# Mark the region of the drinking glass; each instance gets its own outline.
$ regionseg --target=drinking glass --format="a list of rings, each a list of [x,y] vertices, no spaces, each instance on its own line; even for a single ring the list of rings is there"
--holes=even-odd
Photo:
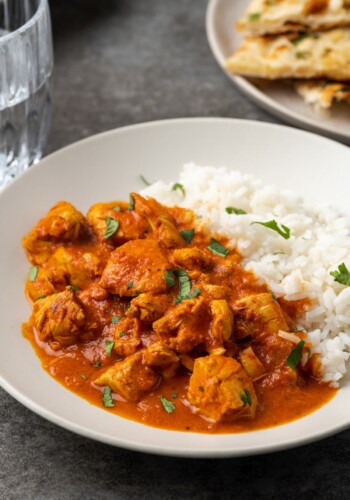
[[[53,67],[53,60],[51,27],[48,0],[0,0],[0,186],[5,185],[18,174],[40,159],[46,143],[50,124],[51,112],[50,86]]]

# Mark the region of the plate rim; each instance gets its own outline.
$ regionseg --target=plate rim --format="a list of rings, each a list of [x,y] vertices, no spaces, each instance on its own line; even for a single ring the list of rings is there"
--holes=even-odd
[[[340,141],[346,144],[350,144],[350,134],[344,134],[335,131],[328,125],[323,126],[316,123],[312,119],[305,116],[302,118],[297,114],[280,104],[260,90],[247,79],[241,76],[230,74],[224,69],[224,64],[225,60],[222,56],[222,54],[216,33],[214,18],[219,5],[227,0],[209,0],[207,6],[205,18],[206,32],[207,40],[212,53],[218,65],[228,79],[232,81],[237,88],[246,96],[252,100],[256,105],[283,120],[296,126],[299,126],[308,131],[316,132],[326,137]]]
[[[313,442],[327,437],[350,427],[350,421],[342,422],[328,430],[315,431],[311,436],[300,438],[291,443],[286,437],[271,445],[248,446],[242,449],[228,449],[222,450],[214,449],[208,450],[199,448],[187,450],[168,445],[166,449],[161,448],[156,444],[142,443],[125,440],[93,430],[83,425],[78,424],[58,415],[33,401],[30,397],[13,387],[0,373],[0,386],[8,393],[31,411],[62,428],[73,432],[84,437],[115,446],[135,451],[168,456],[194,458],[225,458],[239,456],[249,456],[289,449]],[[179,118],[144,122],[113,129],[93,135],[72,143],[56,151],[45,157],[36,165],[21,175],[0,193],[0,200],[5,193],[11,193],[11,187],[22,181],[33,169],[41,168],[52,159],[82,146],[86,143],[103,140],[107,137],[112,137],[132,130],[146,128],[154,128],[176,124],[229,124],[240,124],[244,123],[249,127],[281,129],[285,132],[299,136],[308,136],[310,140],[325,142],[330,142],[338,148],[343,149],[349,152],[349,148],[337,142],[310,132],[289,127],[285,125],[257,121],[215,117],[195,117],[193,118]],[[163,433],[178,432],[160,429],[156,430]],[[252,432],[265,432],[261,430]]]

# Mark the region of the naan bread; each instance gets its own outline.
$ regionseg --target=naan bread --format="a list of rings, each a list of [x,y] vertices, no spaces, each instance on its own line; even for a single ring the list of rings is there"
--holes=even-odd
[[[295,85],[297,92],[304,98],[305,102],[314,106],[319,109],[327,109],[331,107],[334,102],[345,102],[350,104],[350,86],[342,83],[334,82],[326,82],[310,81],[308,82],[297,82]]]
[[[258,36],[266,34],[278,34],[290,31],[317,31],[319,30],[350,25],[350,0],[253,0],[244,16],[237,23],[237,29],[245,35],[251,35]]]
[[[350,80],[350,28],[340,28],[325,32],[313,33],[307,36],[303,34],[290,34],[273,37],[252,37],[247,39],[239,50],[226,61],[226,68],[228,72],[253,77],[259,77],[267,79],[294,78],[304,79],[311,78],[321,78],[338,81]]]

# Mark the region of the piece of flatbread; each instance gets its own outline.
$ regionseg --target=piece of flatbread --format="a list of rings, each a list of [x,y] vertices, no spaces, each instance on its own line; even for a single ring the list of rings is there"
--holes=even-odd
[[[230,73],[253,77],[258,77],[268,79],[296,78],[300,79],[321,78],[329,80],[342,81],[350,81],[350,28],[341,28],[322,32],[313,33],[309,35],[301,34],[288,34],[275,37],[253,37],[246,39],[242,46],[226,62],[226,70]]]
[[[304,98],[305,102],[313,106],[317,109],[329,109],[335,102],[345,102],[350,104],[350,85],[344,84],[345,83],[333,82],[312,81],[304,82],[295,82],[295,87],[298,93]]]
[[[350,0],[253,0],[246,12],[236,25],[237,29],[244,35],[257,36],[268,34],[279,34],[291,31],[317,31],[330,28],[350,25]]]

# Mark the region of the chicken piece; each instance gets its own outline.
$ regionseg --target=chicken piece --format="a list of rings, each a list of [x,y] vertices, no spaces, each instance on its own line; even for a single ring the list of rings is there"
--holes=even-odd
[[[172,255],[172,260],[174,264],[187,270],[210,270],[213,266],[213,260],[212,255],[209,251],[200,249],[195,247],[190,248],[185,248],[175,249]]]
[[[211,335],[221,344],[229,340],[233,331],[233,314],[226,300],[213,300],[209,303],[212,318],[211,329]]]
[[[240,361],[243,367],[253,381],[254,381],[262,377],[266,372],[265,368],[259,359],[255,354],[252,348],[249,347],[240,352]]]
[[[120,395],[121,397],[130,402],[137,402],[156,385],[159,379],[159,375],[151,368],[142,364],[142,353],[140,352],[128,357],[121,361],[117,362],[96,379],[95,384],[103,386],[109,386],[112,391]]]
[[[170,349],[162,342],[159,341],[152,344],[146,348],[143,352],[143,364],[150,366],[156,366],[158,367],[175,363],[179,362],[179,356]]]
[[[270,293],[257,294],[249,295],[235,302],[234,307],[234,311],[237,315],[235,329],[235,334],[237,338],[243,338],[246,336],[250,335],[254,337],[263,331],[269,333],[278,333],[279,330],[288,331],[288,327],[281,309],[278,303],[275,301]]]
[[[194,359],[190,356],[187,354],[182,354],[181,357],[181,363],[189,372],[193,372],[194,366]]]
[[[33,306],[33,310],[34,324],[40,339],[44,341],[54,340],[58,342],[63,346],[72,344],[78,339],[85,322],[85,315],[83,310],[77,299],[76,295],[73,291],[65,290],[65,291],[43,298],[35,302]]]
[[[153,323],[153,328],[161,340],[173,350],[180,353],[186,353],[199,344],[204,342],[209,326],[209,319],[207,311],[202,298],[197,298],[184,301],[177,306],[169,310],[164,317]]]
[[[116,233],[107,240],[116,244],[120,244],[130,240],[145,238],[150,228],[148,223],[145,218],[141,216],[134,210],[128,210],[128,204],[124,202],[116,202],[94,204],[89,210],[87,214],[87,220],[94,232],[100,240],[103,240],[106,232],[106,218],[110,218],[116,220],[119,224]]]
[[[262,293],[248,296],[239,300],[234,304],[235,324],[235,334],[236,338],[242,338],[242,332],[247,333],[253,337],[252,344],[255,353],[264,364],[269,371],[274,369],[282,363],[284,363],[294,346],[291,342],[282,338],[278,334],[279,330],[288,331],[288,327],[281,309],[278,303],[272,297],[271,293]]]
[[[203,283],[202,288],[207,294],[211,296],[212,299],[216,299],[217,300],[221,299],[225,299],[229,296],[230,292],[229,288],[225,286],[209,284],[204,284]]]
[[[90,333],[102,332],[105,327],[111,325],[111,317],[114,315],[121,315],[121,310],[120,305],[116,303],[114,298],[108,294],[108,292],[97,283],[95,282],[83,290],[77,292],[78,298],[83,307],[86,320],[85,322],[86,328]],[[81,337],[85,337],[85,333]]]
[[[34,281],[26,281],[26,292],[30,298],[30,299],[34,301],[41,297],[45,297],[52,294],[56,291],[63,291],[67,285],[67,282],[65,278],[64,274],[60,269],[50,270],[40,267],[39,266],[37,275]]]
[[[153,198],[144,198],[138,194],[132,193],[135,204],[135,212],[146,219],[150,226],[154,234],[154,236],[162,247],[171,248],[183,247],[185,243],[178,231],[176,227],[175,222],[169,211],[165,207],[160,204]]]
[[[50,210],[23,239],[22,243],[29,260],[34,264],[41,264],[47,261],[56,245],[61,242],[71,242],[75,241],[85,233],[87,226],[85,218],[74,206],[67,202],[61,201],[54,206]]]
[[[126,243],[112,252],[109,260],[101,278],[100,285],[105,288],[110,292],[122,296],[136,296],[139,292],[146,293],[159,294],[167,292],[167,286],[164,277],[165,270],[169,269],[170,265],[156,241],[149,239],[143,240],[136,240]]]
[[[126,313],[127,317],[137,317],[146,323],[152,323],[162,317],[173,303],[173,298],[169,295],[153,295],[149,293],[143,293],[131,300],[130,307]]]
[[[200,414],[216,422],[223,420],[230,421],[243,417],[254,418],[257,404],[257,399],[252,382],[247,374],[239,362],[230,357],[223,356],[209,355],[209,356],[197,358],[194,364],[194,370],[190,380],[187,398],[191,405],[195,406]]]
[[[129,356],[135,353],[137,349],[141,342],[141,322],[136,318],[131,318],[123,317],[116,326],[114,334],[114,352],[123,357]]]
[[[68,284],[82,288],[86,287],[97,277],[101,276],[105,264],[95,253],[80,251],[76,248],[59,246],[54,252],[47,262],[46,264],[47,268],[54,270],[59,269],[66,279]]]

